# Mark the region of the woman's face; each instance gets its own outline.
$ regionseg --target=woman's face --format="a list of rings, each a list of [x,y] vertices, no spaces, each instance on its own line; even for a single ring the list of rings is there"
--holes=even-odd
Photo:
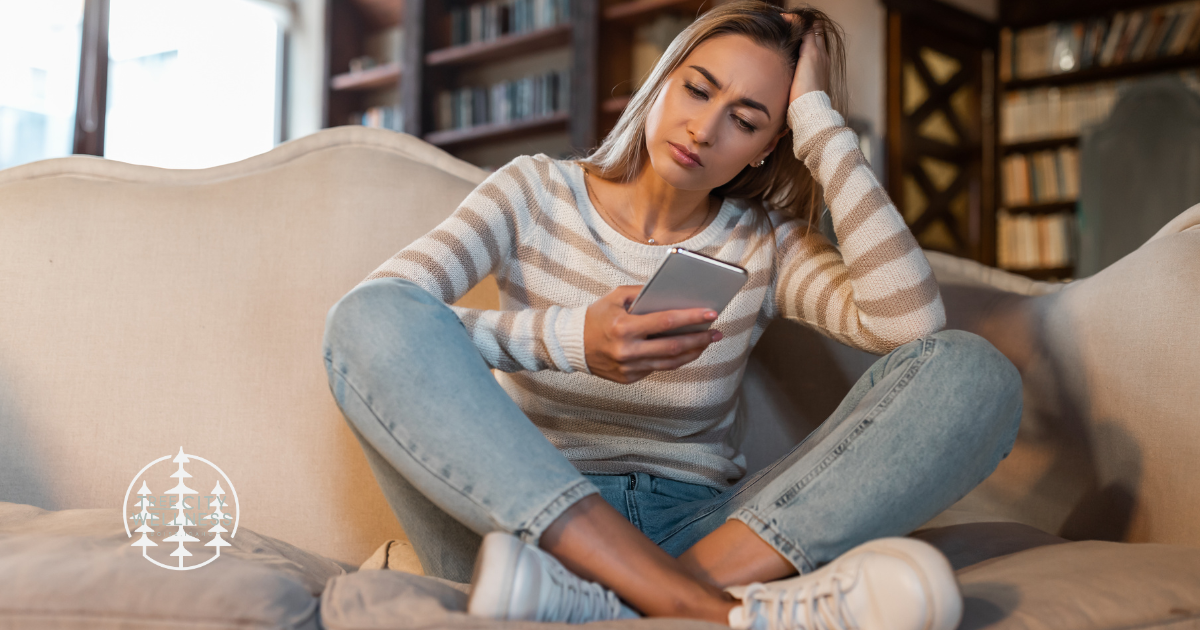
[[[725,35],[706,40],[695,48],[667,79],[648,115],[646,126],[647,146],[651,164],[661,178],[676,188],[688,190],[713,189],[730,181],[747,166],[764,158],[788,128],[784,119],[792,77],[780,56],[742,35]],[[697,155],[700,164],[692,164],[678,156],[672,144]]]

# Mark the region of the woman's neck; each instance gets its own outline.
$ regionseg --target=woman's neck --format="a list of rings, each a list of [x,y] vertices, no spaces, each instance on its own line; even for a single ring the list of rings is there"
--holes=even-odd
[[[600,201],[610,215],[619,214],[617,219],[623,222],[626,228],[639,234],[654,235],[664,239],[668,234],[692,231],[701,224],[709,221],[714,213],[710,211],[715,202],[710,196],[711,190],[685,190],[674,187],[660,177],[647,159],[639,174],[629,183],[615,182],[592,176],[593,184],[600,182],[597,193],[603,197]]]

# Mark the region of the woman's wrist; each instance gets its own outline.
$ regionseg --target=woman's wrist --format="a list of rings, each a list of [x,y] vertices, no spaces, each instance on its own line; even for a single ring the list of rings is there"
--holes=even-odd
[[[797,158],[804,160],[810,147],[810,140],[829,128],[841,127],[845,125],[844,119],[832,106],[830,98],[824,91],[811,91],[797,98],[790,103],[788,109],[788,122],[793,132],[794,151]]]

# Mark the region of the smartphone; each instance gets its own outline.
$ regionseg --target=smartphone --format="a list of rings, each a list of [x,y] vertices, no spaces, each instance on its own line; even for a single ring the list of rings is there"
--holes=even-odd
[[[697,308],[708,308],[720,313],[728,304],[747,281],[748,275],[745,269],[683,248],[672,247],[649,281],[645,284],[627,310],[630,314],[641,315],[666,310]],[[648,336],[647,339],[708,330],[712,322],[704,322],[678,328]]]

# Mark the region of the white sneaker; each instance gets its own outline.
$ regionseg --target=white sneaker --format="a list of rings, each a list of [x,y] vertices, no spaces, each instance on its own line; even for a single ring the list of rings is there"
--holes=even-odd
[[[848,551],[829,564],[809,574],[783,580],[728,588],[728,592],[743,602],[729,613],[729,626],[741,630],[876,630],[953,630],[959,624],[962,614],[962,598],[952,568],[944,556],[931,545],[915,539],[894,537],[873,540]]]
[[[637,613],[622,604],[616,594],[597,583],[584,580],[571,572],[550,554],[507,533],[493,532],[485,535],[475,565],[468,607],[468,614],[496,619],[575,623],[639,617]]]

